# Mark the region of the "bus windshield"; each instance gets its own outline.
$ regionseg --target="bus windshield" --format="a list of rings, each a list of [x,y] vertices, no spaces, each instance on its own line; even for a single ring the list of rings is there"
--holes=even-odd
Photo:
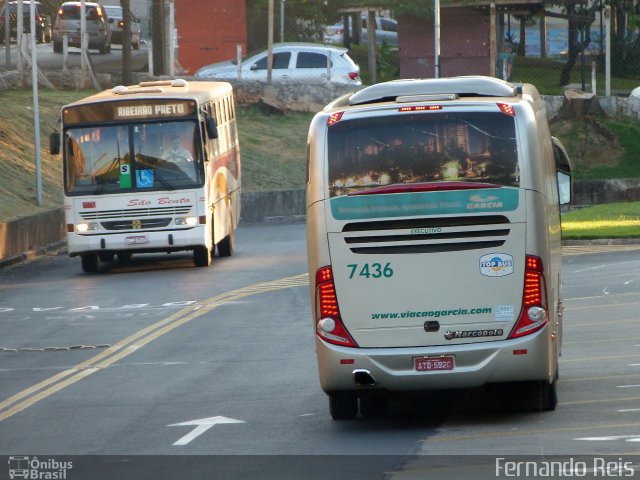
[[[329,185],[330,195],[335,196],[355,193],[360,190],[389,185],[449,181],[481,182],[507,186],[518,186],[520,182],[514,118],[501,112],[471,112],[449,113],[432,112],[427,114],[406,114],[340,121],[329,128],[328,143]]]
[[[203,165],[199,139],[199,131],[197,123],[193,121],[172,122],[80,127],[67,129],[64,136],[65,180],[65,190],[68,195],[90,195],[140,191],[172,190],[197,187],[203,184]]]

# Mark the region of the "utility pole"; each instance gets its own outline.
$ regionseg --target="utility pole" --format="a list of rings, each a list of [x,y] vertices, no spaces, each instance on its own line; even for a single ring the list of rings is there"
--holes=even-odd
[[[130,0],[120,0],[120,3],[123,10],[122,49],[122,83],[129,86],[132,82],[132,64],[131,41],[131,23]]]
[[[166,74],[165,49],[166,42],[165,13],[165,4],[164,0],[152,0],[151,13],[151,31],[153,54],[153,74],[157,76]]]
[[[269,0],[268,7],[268,47],[267,70],[267,81],[270,85],[272,81],[273,59],[273,47],[274,25],[273,26],[274,18],[274,0]]]

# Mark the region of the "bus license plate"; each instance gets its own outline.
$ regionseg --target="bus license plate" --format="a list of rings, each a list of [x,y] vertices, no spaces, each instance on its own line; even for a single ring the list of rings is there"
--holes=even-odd
[[[136,236],[130,236],[126,237],[125,241],[126,245],[134,245],[147,244],[149,240],[147,235],[138,235]]]
[[[440,357],[419,357],[414,359],[415,363],[415,367],[416,371],[432,371],[453,370],[455,364],[453,356],[444,356]]]

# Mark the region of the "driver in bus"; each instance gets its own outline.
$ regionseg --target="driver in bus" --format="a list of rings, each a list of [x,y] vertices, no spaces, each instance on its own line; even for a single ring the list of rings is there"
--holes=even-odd
[[[195,176],[196,174],[194,160],[190,151],[183,146],[179,135],[173,134],[170,138],[170,147],[163,155],[162,159],[174,164],[193,180],[196,180]]]

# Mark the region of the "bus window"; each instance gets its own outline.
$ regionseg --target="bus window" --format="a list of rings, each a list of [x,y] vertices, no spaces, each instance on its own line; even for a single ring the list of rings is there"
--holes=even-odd
[[[331,196],[349,193],[362,189],[401,183],[414,183],[438,181],[474,181],[507,186],[518,186],[519,180],[514,118],[497,112],[493,114],[465,112],[460,114],[402,115],[391,120],[386,116],[339,122],[329,130],[328,151],[330,183]]]

